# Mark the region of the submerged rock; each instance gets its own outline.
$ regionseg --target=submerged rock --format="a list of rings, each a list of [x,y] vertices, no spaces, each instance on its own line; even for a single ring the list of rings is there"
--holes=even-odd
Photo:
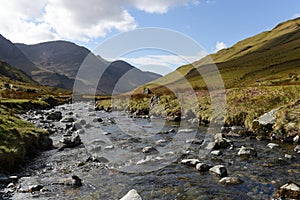
[[[56,112],[51,113],[47,116],[47,120],[56,121],[60,121],[62,118],[62,113],[60,111],[56,111]]]
[[[147,146],[149,147],[144,147],[142,150],[143,153],[147,154],[154,153],[158,153],[158,150],[151,146]]]
[[[266,147],[269,147],[271,149],[278,147],[279,147],[279,145],[275,143],[270,143],[266,145],[268,146]]]
[[[57,184],[64,185],[74,186],[78,187],[82,186],[82,181],[78,176],[74,175],[72,177],[68,178],[66,178],[59,180]]]
[[[129,191],[125,196],[120,199],[121,200],[142,200],[142,197],[139,195],[135,189],[133,189]]]

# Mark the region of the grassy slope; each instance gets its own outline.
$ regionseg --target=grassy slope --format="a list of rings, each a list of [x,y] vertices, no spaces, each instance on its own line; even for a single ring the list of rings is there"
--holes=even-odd
[[[280,24],[270,31],[264,32],[239,42],[230,48],[224,49],[216,53],[206,57],[190,65],[181,66],[175,71],[157,80],[152,83],[137,89],[135,93],[141,93],[143,87],[147,87],[155,93],[161,95],[165,104],[164,109],[172,109],[166,104],[173,105],[173,110],[167,113],[175,113],[178,108],[171,99],[175,99],[167,96],[171,94],[167,87],[175,93],[181,92],[187,90],[186,80],[194,88],[199,100],[199,108],[196,109],[200,118],[206,121],[211,120],[210,99],[206,90],[205,92],[206,84],[198,71],[215,64],[218,68],[224,82],[226,88],[227,108],[227,114],[225,122],[230,125],[237,124],[252,128],[252,120],[274,108],[286,105],[293,105],[296,100],[300,99],[300,17]],[[130,104],[136,106],[135,101],[150,101],[144,94],[143,99],[131,98]],[[292,109],[293,106],[286,106],[285,112]],[[139,103],[145,107],[148,103]],[[283,117],[281,121],[288,120]],[[190,102],[191,107],[194,102]],[[144,109],[137,107],[135,109]],[[190,99],[186,96],[187,101]],[[210,81],[214,80],[211,77]]]
[[[40,86],[23,72],[5,63],[0,61],[0,96],[1,94],[0,103],[0,172],[5,170],[10,171],[16,168],[19,164],[23,162],[26,157],[31,156],[39,149],[43,148],[40,143],[43,137],[49,134],[44,130],[38,129],[31,124],[20,119],[16,114],[25,112],[30,109],[44,109],[49,108],[56,104],[60,104],[59,100],[48,95],[53,95],[57,96],[66,93],[66,91],[58,89],[42,86]],[[4,86],[9,84],[10,88]]]

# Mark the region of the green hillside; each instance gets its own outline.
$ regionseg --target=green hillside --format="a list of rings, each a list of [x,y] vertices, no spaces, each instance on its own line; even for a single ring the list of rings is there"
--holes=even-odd
[[[246,39],[237,43],[231,47],[210,55],[190,65],[180,67],[175,71],[155,81],[156,84],[170,85],[173,87],[180,87],[183,79],[187,79],[195,89],[205,87],[205,83],[197,71],[197,70],[210,64],[216,64],[222,76],[226,88],[230,88],[244,86],[273,85],[297,85],[300,83],[299,79],[300,61],[300,17],[280,24],[270,31],[267,31]],[[155,86],[151,86],[149,87],[155,90]]]

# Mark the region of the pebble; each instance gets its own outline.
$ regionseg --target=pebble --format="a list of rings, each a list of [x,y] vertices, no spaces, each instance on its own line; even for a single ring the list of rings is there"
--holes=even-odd
[[[292,182],[285,184],[284,185],[280,187],[279,191],[277,193],[277,197],[283,198],[287,198],[298,199],[300,198],[300,189],[299,185],[296,184]]]
[[[248,147],[242,146],[239,151],[238,154],[240,156],[251,156],[256,157],[257,155],[257,153],[255,149],[251,147]]]
[[[142,150],[142,152],[146,154],[151,153],[158,153],[157,149],[155,149],[155,148],[151,146],[146,146],[148,147],[144,147]]]
[[[213,152],[212,150],[210,154],[214,156],[218,156],[222,155],[222,152],[219,150],[213,150]]]

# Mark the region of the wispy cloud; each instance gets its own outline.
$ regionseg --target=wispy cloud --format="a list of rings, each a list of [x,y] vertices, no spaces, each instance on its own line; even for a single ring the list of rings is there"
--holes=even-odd
[[[215,52],[219,52],[217,51],[227,48],[227,45],[223,42],[217,41],[216,45],[215,46]]]
[[[151,71],[162,74],[165,74],[174,70],[179,67],[183,65],[192,63],[202,58],[207,55],[203,50],[203,52],[199,52],[199,54],[197,55],[192,56],[174,55],[147,55],[139,57],[131,58],[120,58],[143,70],[146,69],[149,71]],[[151,70],[151,66],[153,66],[153,70]]]
[[[295,13],[292,17],[292,18],[296,18],[300,17],[300,13]]]

